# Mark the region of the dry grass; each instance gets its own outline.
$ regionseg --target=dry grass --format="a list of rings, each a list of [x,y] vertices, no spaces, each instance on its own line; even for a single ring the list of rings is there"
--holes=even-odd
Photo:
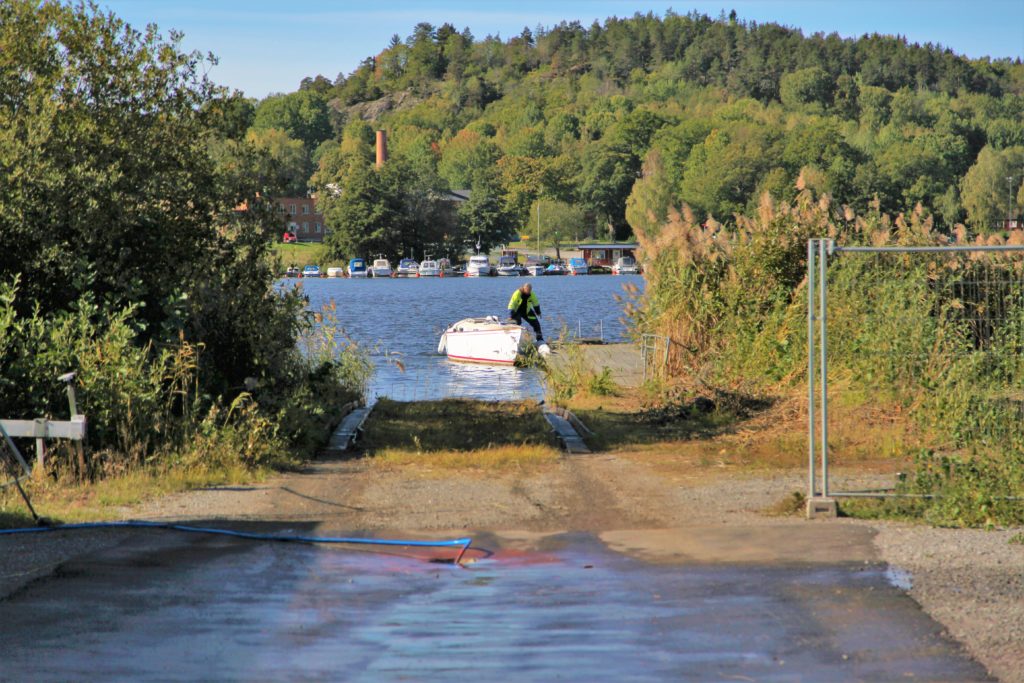
[[[707,415],[689,416],[651,422],[642,418],[649,405],[643,396],[636,394],[614,397],[578,397],[570,407],[596,435],[587,444],[630,459],[636,458],[657,469],[674,470],[681,466],[708,469],[799,469],[807,466],[807,397],[795,392],[790,396],[777,399],[771,406],[742,417],[720,409]],[[830,462],[836,466],[852,467],[871,472],[897,471],[907,466],[922,439],[906,416],[894,408],[867,402],[848,400],[833,405],[829,417]]]
[[[167,494],[217,485],[250,483],[266,478],[268,470],[252,470],[239,465],[228,467],[211,468],[183,467],[162,469],[142,468],[133,470],[92,483],[79,483],[68,481],[38,480],[26,482],[26,489],[38,514],[51,520],[67,523],[95,521],[111,519],[117,509],[135,505]],[[30,526],[32,521],[16,491],[7,490],[0,497],[0,527]]]

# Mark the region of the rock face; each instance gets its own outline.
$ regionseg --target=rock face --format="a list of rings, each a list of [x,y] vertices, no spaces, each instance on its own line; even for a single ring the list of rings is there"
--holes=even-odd
[[[391,111],[410,108],[423,101],[407,91],[400,91],[385,96],[373,101],[357,103],[346,107],[338,100],[334,100],[329,104],[335,110],[345,115],[346,120],[360,119],[373,122],[378,120],[385,114]]]

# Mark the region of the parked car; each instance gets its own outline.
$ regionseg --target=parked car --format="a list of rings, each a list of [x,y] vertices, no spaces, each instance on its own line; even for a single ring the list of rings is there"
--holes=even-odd
[[[297,236],[293,233],[287,231],[283,233],[282,239],[283,243],[297,243]]]
[[[302,276],[307,278],[310,277],[318,278],[321,277],[321,272],[319,266],[315,265],[306,265],[302,271]]]

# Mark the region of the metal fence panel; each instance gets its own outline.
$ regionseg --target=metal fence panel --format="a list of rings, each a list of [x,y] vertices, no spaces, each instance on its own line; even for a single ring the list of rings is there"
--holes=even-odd
[[[873,389],[902,410],[927,436],[929,449],[1011,448],[1020,447],[1019,422],[1024,416],[1024,245],[991,245],[936,247],[843,247],[823,238],[808,242],[808,499],[871,495],[882,497],[889,493],[831,490],[828,456],[843,457],[829,437],[829,407],[840,397],[836,385],[830,385],[829,372],[842,367],[846,383],[868,393]],[[816,485],[816,466],[820,466],[820,485]]]

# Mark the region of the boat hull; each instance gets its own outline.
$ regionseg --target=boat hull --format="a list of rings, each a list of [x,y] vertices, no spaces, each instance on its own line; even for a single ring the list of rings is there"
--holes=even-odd
[[[492,316],[488,318],[475,318],[465,319],[450,326],[442,336],[438,350],[451,360],[461,362],[509,365],[513,365],[519,357],[532,341],[532,334],[522,327],[511,322],[503,322]]]

